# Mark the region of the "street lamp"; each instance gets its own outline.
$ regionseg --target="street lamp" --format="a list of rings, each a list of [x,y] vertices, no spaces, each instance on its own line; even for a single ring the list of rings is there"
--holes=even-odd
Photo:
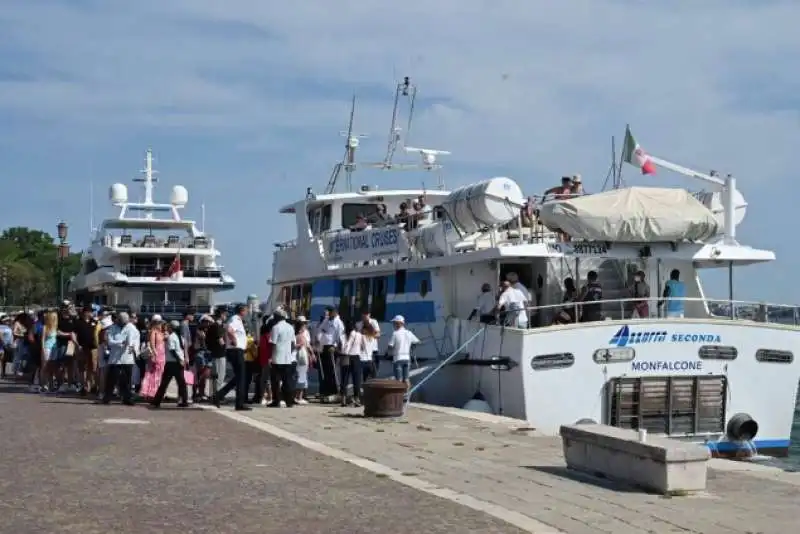
[[[58,250],[59,272],[59,303],[63,302],[64,298],[64,263],[69,255],[69,245],[66,241],[68,233],[68,225],[62,221],[57,224],[57,234],[59,241]]]

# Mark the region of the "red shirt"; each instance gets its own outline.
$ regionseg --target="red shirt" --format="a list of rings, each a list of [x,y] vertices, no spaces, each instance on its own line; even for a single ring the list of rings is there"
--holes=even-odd
[[[272,355],[272,346],[271,346],[269,333],[264,333],[260,339],[259,346],[259,350],[258,361],[261,366],[265,366],[270,362]]]

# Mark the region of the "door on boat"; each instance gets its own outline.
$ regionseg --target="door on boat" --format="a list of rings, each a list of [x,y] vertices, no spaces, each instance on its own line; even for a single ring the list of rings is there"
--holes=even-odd
[[[505,262],[501,263],[499,269],[500,278],[498,281],[498,286],[506,278],[509,273],[516,273],[520,281],[529,291],[532,295],[536,295],[536,303],[531,303],[532,307],[538,304],[541,299],[544,282],[544,277],[546,274],[546,265],[542,259],[538,258],[534,258],[527,261]],[[530,326],[539,326],[539,313],[533,313],[529,314]]]

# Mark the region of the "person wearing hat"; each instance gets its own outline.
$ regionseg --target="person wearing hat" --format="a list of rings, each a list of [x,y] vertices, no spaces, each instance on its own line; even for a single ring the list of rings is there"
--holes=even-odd
[[[317,341],[322,348],[319,358],[319,391],[321,402],[331,402],[336,396],[338,392],[337,368],[336,363],[345,331],[345,327],[339,316],[338,310],[329,306],[326,310],[326,317],[319,326]]]
[[[97,361],[96,378],[98,394],[98,400],[102,398],[105,390],[106,374],[106,365],[108,361],[108,350],[106,344],[106,336],[109,328],[113,325],[113,321],[110,315],[107,311],[99,320],[97,326],[97,342],[98,346],[97,353]]]
[[[106,375],[102,403],[109,404],[112,398],[115,386],[118,388],[123,405],[133,405],[131,386],[132,382],[132,374],[135,358],[135,351],[138,344],[139,334],[134,325],[130,321],[128,312],[120,312],[115,323],[107,329],[105,343],[107,352]]]
[[[393,371],[395,380],[404,381],[407,385],[410,384],[409,379],[410,356],[413,345],[420,343],[420,340],[409,330],[405,328],[405,318],[401,315],[397,315],[392,320],[394,331],[388,345],[393,361]]]
[[[580,174],[577,174],[572,177],[572,186],[570,191],[573,196],[580,196],[585,194],[582,183],[582,178]]]
[[[270,343],[272,347],[272,354],[270,366],[270,379],[272,394],[272,401],[268,406],[273,407],[281,407],[284,403],[286,407],[292,407],[295,403],[294,378],[297,364],[296,357],[296,348],[295,329],[286,320],[286,313],[282,310],[278,310],[274,313],[276,321],[270,332]]]
[[[182,337],[180,334],[182,324],[178,321],[174,320],[167,323],[166,328],[167,336],[166,345],[165,364],[159,387],[155,396],[149,405],[153,408],[159,408],[166,394],[166,390],[174,377],[178,386],[178,407],[188,407],[188,390],[184,372],[187,366],[188,359],[185,352],[186,348]]]

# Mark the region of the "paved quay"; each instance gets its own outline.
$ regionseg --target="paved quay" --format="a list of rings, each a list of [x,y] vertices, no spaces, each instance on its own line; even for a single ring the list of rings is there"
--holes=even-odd
[[[783,534],[797,530],[796,510],[800,502],[800,474],[754,465],[713,459],[709,472],[708,491],[700,495],[670,498],[645,493],[604,480],[577,474],[565,468],[559,439],[539,435],[520,421],[476,414],[465,417],[465,411],[412,406],[404,420],[368,420],[360,416],[360,409],[310,405],[288,409],[257,409],[251,412],[234,412],[224,407],[219,414],[320,452],[334,456],[426,492],[465,504],[465,511],[475,507],[512,523],[529,532],[560,532],[572,534],[716,533]]]
[[[78,398],[45,397],[26,393],[19,387],[0,382],[0,534],[12,534],[78,532],[82,534],[238,533],[283,534],[456,533],[520,534],[524,531],[488,515],[415,490],[369,471],[317,453],[244,424],[199,409],[151,411],[143,407],[103,406]],[[311,409],[297,417],[323,417],[323,413]]]

